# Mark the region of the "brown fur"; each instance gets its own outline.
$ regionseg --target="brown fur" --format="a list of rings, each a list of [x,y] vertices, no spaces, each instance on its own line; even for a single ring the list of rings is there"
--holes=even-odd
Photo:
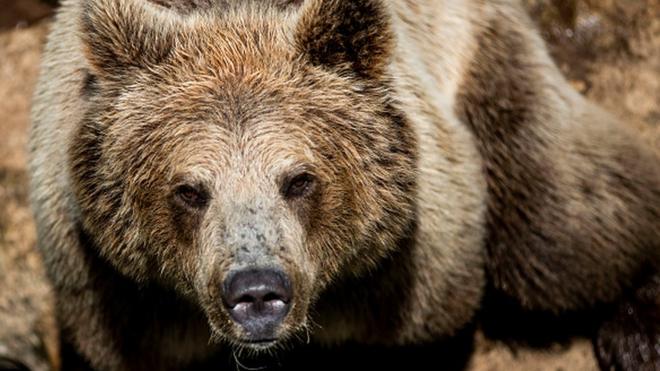
[[[587,104],[579,105],[572,92],[556,91],[554,66],[533,47],[540,42],[515,27],[516,19],[525,19],[521,9],[508,12],[498,11],[489,25],[477,36],[480,47],[461,89],[456,110],[474,133],[483,157],[489,181],[489,200],[487,248],[490,273],[496,285],[532,308],[560,311],[614,300],[624,287],[630,286],[658,255],[657,242],[660,235],[660,191],[658,187],[660,175],[657,158],[644,142],[605,114]],[[570,103],[553,110],[548,103],[553,101]]]
[[[27,196],[27,175],[23,172],[0,167],[0,205],[4,205],[0,212],[0,370],[10,370],[14,367],[26,367],[34,371],[59,370],[58,337],[52,291],[48,284],[39,255],[33,246],[34,240],[28,235],[32,232],[29,218]]]
[[[631,133],[568,88],[517,3],[448,0],[442,5],[417,1],[198,2],[194,10],[169,1],[169,9],[137,0],[65,1],[47,48],[40,85],[35,97],[31,146],[32,193],[41,249],[57,292],[59,317],[66,341],[96,369],[180,368],[213,355],[222,345],[244,346],[244,331],[229,318],[220,298],[222,282],[229,273],[246,266],[281,266],[290,275],[295,294],[292,309],[278,332],[279,344],[308,332],[319,343],[417,344],[453,335],[473,319],[481,301],[486,274],[495,290],[513,298],[525,309],[561,313],[616,302],[657,268],[660,179],[657,158]],[[316,178],[306,197],[291,200],[281,195],[287,181],[304,171]],[[175,197],[180,185],[196,187],[209,201],[203,208],[190,210]]]

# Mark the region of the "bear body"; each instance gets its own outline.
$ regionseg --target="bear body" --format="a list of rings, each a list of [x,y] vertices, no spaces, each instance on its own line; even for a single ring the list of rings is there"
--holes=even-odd
[[[30,150],[31,191],[40,248],[55,290],[63,341],[96,370],[178,369],[204,361],[228,346],[264,351],[306,334],[319,344],[357,343],[383,345],[421,344],[452,336],[476,319],[486,293],[495,292],[527,310],[561,314],[607,306],[639,309],[633,326],[625,320],[627,311],[616,309],[602,323],[595,342],[601,364],[630,370],[658,365],[657,278],[660,232],[660,167],[657,154],[633,132],[574,92],[561,76],[519,3],[512,1],[320,1],[201,1],[191,10],[182,2],[127,0],[64,0],[48,43],[34,103]]]

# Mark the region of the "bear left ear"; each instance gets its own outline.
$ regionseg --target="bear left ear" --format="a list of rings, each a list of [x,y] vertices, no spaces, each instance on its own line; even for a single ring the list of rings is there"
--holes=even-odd
[[[303,5],[297,25],[296,34],[297,46],[311,63],[341,69],[349,69],[361,76],[367,78],[378,78],[384,73],[390,58],[394,42],[388,10],[383,0],[307,0]]]
[[[86,0],[83,6],[81,22],[81,35],[86,55],[96,75],[120,77],[130,67],[145,67],[157,64],[165,58],[172,50],[176,42],[176,24],[178,20],[174,11],[163,8],[144,0]]]

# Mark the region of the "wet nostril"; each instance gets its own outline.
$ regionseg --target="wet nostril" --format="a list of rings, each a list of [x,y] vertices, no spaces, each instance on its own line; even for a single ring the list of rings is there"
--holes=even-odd
[[[263,297],[263,301],[266,302],[274,301],[278,300],[284,302],[284,301],[280,296],[275,293],[268,293]]]
[[[237,303],[252,303],[256,301],[256,299],[254,296],[248,295],[242,295],[237,301]]]

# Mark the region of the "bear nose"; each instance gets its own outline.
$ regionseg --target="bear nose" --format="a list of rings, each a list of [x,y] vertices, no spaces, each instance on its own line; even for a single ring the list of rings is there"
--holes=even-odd
[[[270,341],[275,340],[275,332],[289,311],[292,297],[292,289],[287,275],[283,271],[268,269],[251,269],[236,272],[232,274],[225,280],[223,297],[225,306],[227,307],[232,318],[243,327],[248,334],[248,341]]]

